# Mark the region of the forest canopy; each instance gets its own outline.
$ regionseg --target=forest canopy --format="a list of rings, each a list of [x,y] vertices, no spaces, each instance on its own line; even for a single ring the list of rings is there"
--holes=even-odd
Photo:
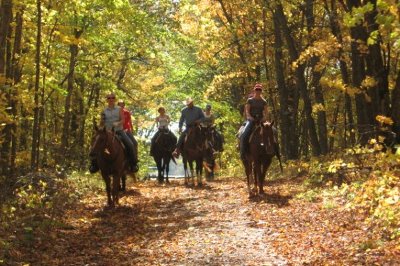
[[[2,0],[0,18],[0,67],[1,99],[0,108],[1,174],[14,175],[19,171],[59,165],[85,167],[94,124],[98,123],[100,113],[105,104],[104,97],[110,90],[125,101],[133,116],[136,136],[143,141],[142,152],[147,154],[145,140],[149,135],[158,106],[164,106],[176,122],[185,98],[192,97],[201,108],[210,103],[217,114],[217,123],[227,137],[226,157],[236,156],[234,135],[242,120],[243,105],[256,82],[261,82],[265,87],[264,96],[268,101],[272,119],[276,121],[283,157],[288,160],[321,155],[365,143],[380,130],[398,131],[400,115],[398,107],[400,84],[399,59],[400,45],[399,4],[393,0],[351,0],[345,1],[329,0],[285,1],[187,0],[105,1]]]

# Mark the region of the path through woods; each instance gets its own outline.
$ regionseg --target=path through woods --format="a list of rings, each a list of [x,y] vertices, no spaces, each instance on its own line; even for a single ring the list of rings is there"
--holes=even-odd
[[[47,241],[38,242],[29,258],[24,258],[34,265],[276,265],[361,265],[379,262],[395,263],[396,254],[388,253],[383,248],[366,250],[362,248],[362,243],[367,243],[371,237],[359,218],[347,212],[328,208],[321,202],[305,202],[294,197],[300,188],[298,183],[286,180],[268,182],[267,196],[249,202],[244,181],[239,178],[209,183],[203,188],[187,188],[179,181],[174,180],[171,185],[161,186],[152,181],[138,184],[131,184],[121,200],[121,205],[114,210],[102,210],[105,202],[104,192],[95,193],[87,197],[73,210],[68,211],[66,226],[49,233]]]

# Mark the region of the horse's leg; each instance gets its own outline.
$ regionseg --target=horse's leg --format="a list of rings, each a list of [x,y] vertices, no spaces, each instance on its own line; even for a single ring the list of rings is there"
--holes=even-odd
[[[188,165],[187,166],[187,161],[184,157],[183,159],[184,171],[184,183],[187,187],[189,179],[189,175],[187,167]]]
[[[158,182],[161,183],[163,182],[162,175],[162,160],[161,158],[157,158],[156,161],[158,175],[157,178]]]
[[[107,201],[108,206],[112,207],[113,206],[113,202],[111,198],[111,181],[110,176],[106,174],[102,174],[103,180],[104,180],[106,185]]]
[[[265,179],[267,171],[272,161],[272,158],[269,158],[264,162],[263,167],[260,178],[260,194],[264,194],[264,192],[263,188],[265,183]]]
[[[190,172],[191,174],[192,185],[194,186],[195,184],[194,176],[194,172],[193,161],[189,161]]]
[[[248,160],[244,160],[243,163],[245,170],[247,180],[247,184],[248,192],[250,197],[252,196],[252,192],[251,187],[252,183],[251,176],[252,178],[251,164]]]
[[[216,166],[215,161],[215,159],[212,159],[211,168],[211,172],[209,173],[210,177],[210,180],[212,181],[214,180],[214,176],[215,164]]]
[[[202,164],[202,160],[196,160],[196,170],[197,180],[198,186],[202,186],[202,169],[203,165]]]
[[[123,174],[121,178],[121,184],[119,186],[119,191],[121,191],[125,192],[126,190],[126,174]]]
[[[166,158],[164,158],[165,164],[165,173],[166,183],[169,184],[169,166],[170,158],[168,157]]]
[[[114,174],[113,177],[113,182],[112,195],[113,205],[117,205],[119,200],[119,188],[121,176],[121,174]]]
[[[259,168],[258,170],[259,164],[259,163],[255,161],[253,161],[252,169],[253,175],[254,180],[253,178],[254,185],[253,190],[256,195],[258,194],[258,174]]]
[[[263,185],[264,187],[264,182],[266,171],[265,163],[259,162],[258,171],[258,184],[259,194],[261,195],[265,195],[264,190]]]

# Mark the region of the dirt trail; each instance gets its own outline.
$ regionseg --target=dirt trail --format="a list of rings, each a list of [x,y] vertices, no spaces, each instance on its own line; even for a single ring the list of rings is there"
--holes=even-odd
[[[69,210],[66,225],[49,234],[48,239],[35,245],[36,252],[30,259],[31,265],[237,265],[368,265],[383,261],[392,266],[392,257],[395,262],[397,254],[389,254],[390,260],[386,260],[382,250],[358,250],[359,245],[370,238],[354,216],[332,209],[325,209],[321,202],[309,203],[294,198],[298,184],[290,181],[268,182],[267,196],[250,201],[247,196],[247,191],[243,180],[236,179],[209,183],[204,188],[187,188],[178,180],[167,186],[160,186],[152,181],[129,186],[121,201],[121,205],[113,210],[103,210],[105,196],[103,191],[87,197],[73,210]]]
[[[66,227],[48,236],[53,239],[39,247],[43,251],[40,257],[40,264],[50,265],[287,265],[286,261],[274,252],[273,248],[265,241],[265,229],[258,227],[255,221],[251,219],[251,211],[255,204],[248,201],[243,182],[234,181],[210,183],[203,188],[187,188],[178,181],[173,181],[171,185],[160,186],[152,182],[131,186],[121,199],[121,205],[113,210],[102,210],[105,199],[103,194],[88,197],[75,209],[70,211]]]

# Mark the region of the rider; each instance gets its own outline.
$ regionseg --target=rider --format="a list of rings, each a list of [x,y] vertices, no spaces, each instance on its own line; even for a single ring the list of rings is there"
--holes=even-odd
[[[138,171],[137,158],[135,152],[135,144],[131,140],[123,129],[123,127],[125,120],[123,109],[119,106],[115,104],[116,97],[114,93],[109,93],[106,98],[108,105],[101,114],[100,122],[100,126],[103,127],[103,126],[108,130],[114,130],[121,140],[125,146],[127,150],[129,161],[130,167],[132,171],[136,172]],[[91,169],[93,166],[93,160],[92,163]]]
[[[137,149],[138,145],[137,141],[136,140],[133,136],[133,127],[131,117],[131,112],[127,109],[125,108],[125,104],[123,100],[120,99],[118,102],[118,107],[119,105],[123,112],[124,120],[123,129],[133,143],[136,149]],[[136,152],[137,155],[137,150]]]
[[[164,107],[159,107],[158,110],[159,115],[155,120],[158,130],[154,135],[151,140],[151,142],[150,155],[153,156],[154,148],[155,143],[161,132],[165,132],[168,133],[169,136],[175,140],[175,144],[176,142],[176,138],[173,134],[168,128],[170,122],[170,118],[169,115],[166,114],[166,111]]]
[[[247,148],[250,135],[255,123],[255,120],[266,121],[269,116],[267,104],[266,100],[261,96],[262,92],[262,84],[256,83],[253,89],[253,96],[247,99],[245,106],[245,110],[246,121],[245,126],[243,132],[240,137],[240,156],[243,161],[245,159],[245,155]]]
[[[217,144],[215,148],[216,148],[217,151],[223,151],[223,138],[221,134],[214,128],[215,117],[212,111],[211,110],[211,105],[209,104],[207,104],[204,113],[204,117],[201,123],[201,126],[204,127],[208,127],[213,128],[213,130],[215,134]]]
[[[194,106],[193,99],[189,97],[189,98],[186,99],[186,107],[182,109],[181,114],[181,116],[179,122],[179,131],[180,135],[178,141],[177,146],[174,152],[173,153],[174,157],[178,158],[182,149],[182,147],[187,131],[189,128],[199,124],[204,118],[204,114],[200,107]],[[185,123],[185,129],[182,133],[182,128],[184,121]]]

